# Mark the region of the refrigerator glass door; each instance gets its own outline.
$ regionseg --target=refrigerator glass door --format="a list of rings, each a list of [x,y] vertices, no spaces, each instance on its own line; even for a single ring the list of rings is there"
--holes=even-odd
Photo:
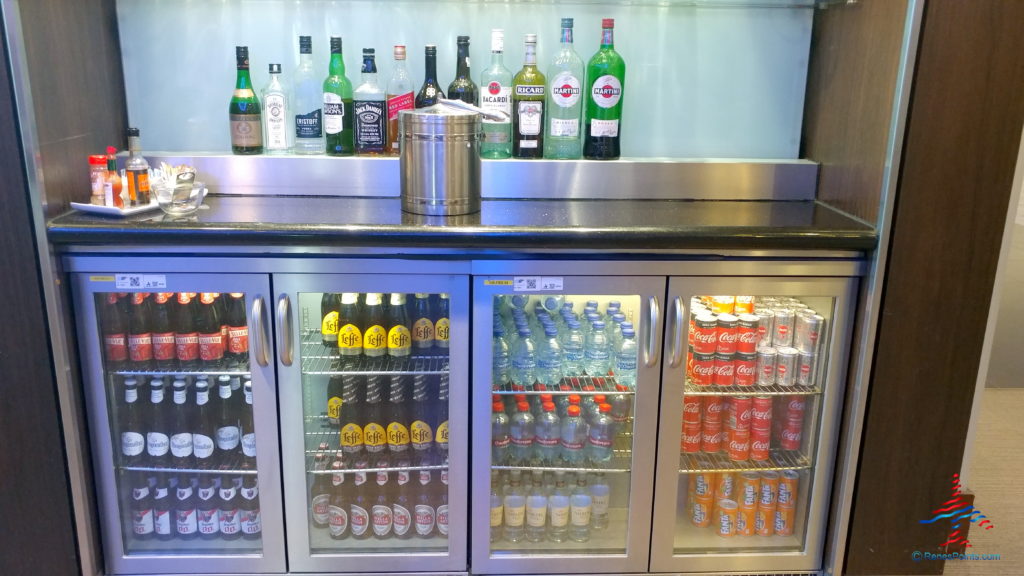
[[[646,571],[651,499],[652,451],[640,449],[654,445],[658,388],[657,351],[660,345],[659,301],[665,291],[664,278],[566,277],[531,284],[520,277],[477,277],[474,288],[474,418],[473,571],[485,573],[549,573]]]
[[[272,365],[268,363],[269,328],[263,306],[270,288],[267,275],[108,274],[75,274],[76,304],[80,322],[78,327],[89,406],[108,569],[113,573],[285,571],[277,437],[276,392]]]
[[[465,571],[467,454],[468,278],[464,276],[364,275],[274,275],[278,298],[278,362],[284,383],[281,401],[283,424],[284,469],[291,569],[299,571],[410,571]]]
[[[663,387],[652,566],[653,571],[776,570],[813,570],[819,568],[847,359],[855,279],[682,279],[672,278],[670,288]]]

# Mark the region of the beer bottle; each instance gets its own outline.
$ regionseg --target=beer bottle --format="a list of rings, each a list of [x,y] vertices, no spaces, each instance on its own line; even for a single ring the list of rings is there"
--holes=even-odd
[[[216,443],[220,468],[227,469],[235,467],[237,459],[240,440],[237,415],[231,400],[231,389],[230,382],[219,382],[218,387],[218,396],[219,400],[216,410]]]
[[[152,353],[156,370],[169,371],[176,369],[177,365],[175,346],[175,332],[171,318],[171,305],[168,301],[175,295],[172,293],[154,293],[153,302],[150,312],[150,327],[152,347]]]
[[[422,467],[432,466],[433,462],[428,454],[424,454],[419,457],[417,466],[421,468],[418,472],[418,484],[415,497],[414,520],[416,535],[421,538],[430,538],[435,533],[435,506],[432,483],[433,471]]]
[[[239,499],[237,495],[237,489],[232,479],[225,475],[221,480],[219,490],[219,525],[222,538],[226,540],[234,540],[241,537],[241,530],[239,504]]]
[[[239,505],[240,527],[243,540],[256,540],[261,537],[262,525],[258,493],[258,479],[256,475],[249,475],[244,478],[242,486],[239,491],[241,498]]]
[[[101,310],[101,328],[103,335],[106,366],[108,370],[115,371],[124,369],[128,359],[127,334],[129,328],[127,315],[123,313],[123,308],[119,304],[119,293],[106,293]]]
[[[388,337],[388,332],[385,326],[385,319],[382,306],[382,293],[368,293],[365,300],[364,319],[364,327],[362,334],[363,353],[368,357],[382,357],[386,352]]]
[[[209,402],[209,385],[204,376],[196,380],[196,406],[192,428],[193,453],[196,469],[211,469],[215,468],[214,458],[216,430],[214,411]]]
[[[197,510],[197,522],[199,537],[204,540],[214,540],[220,532],[219,503],[216,484],[212,475],[203,474],[199,476]]]
[[[218,377],[218,383],[221,381],[228,381],[232,392],[231,401],[232,406],[235,411],[237,416],[240,418],[245,405],[244,395],[241,384],[241,377],[236,375],[225,375]]]
[[[182,469],[192,468],[193,444],[191,417],[191,411],[187,404],[187,394],[186,381],[177,378],[173,383],[173,399],[170,435],[171,466],[175,468]]]
[[[399,539],[408,539],[412,537],[412,531],[413,517],[411,511],[413,507],[410,494],[411,485],[409,469],[411,465],[408,455],[399,455],[394,461],[394,465],[398,469],[395,473],[394,485],[391,496],[393,531],[394,536]]]
[[[182,292],[178,294],[174,325],[175,329],[175,345],[177,358],[180,370],[191,371],[199,368],[199,335],[196,328],[195,313],[194,293]]]
[[[363,353],[363,335],[362,328],[363,324],[358,303],[359,293],[342,293],[340,297],[337,322],[337,345],[342,356],[357,357]]]
[[[138,540],[147,540],[153,537],[154,531],[153,502],[150,493],[149,481],[144,473],[136,473],[131,480],[131,501],[129,506],[132,519],[132,530],[134,538]]]
[[[354,489],[349,505],[349,515],[350,531],[353,538],[362,540],[371,537],[370,520],[368,509],[370,505],[367,493],[367,474],[366,470],[367,464],[364,460],[355,464],[355,472],[353,473]]]
[[[367,378],[366,397],[363,410],[363,444],[369,460],[373,461],[386,454],[387,442],[386,422],[384,416],[381,381]]]
[[[313,484],[310,490],[311,504],[311,516],[314,526],[321,528],[328,526],[329,518],[329,505],[331,498],[331,485],[327,474],[314,474],[314,479]],[[322,453],[317,453],[314,459],[314,472],[327,470],[326,456]]]
[[[405,384],[403,380],[398,378],[392,378],[389,394],[389,398],[386,409],[388,452],[395,458],[408,456],[410,444],[410,436],[408,428],[409,418],[406,402]]]
[[[324,292],[321,301],[321,333],[323,346],[328,349],[330,354],[335,354],[338,347],[339,309],[340,304],[338,294]]]
[[[162,379],[156,378],[150,382],[150,400],[146,422],[147,427],[146,442],[149,465],[155,467],[168,467],[170,462],[169,445],[170,424],[168,416],[167,404],[164,400],[164,383]]]
[[[444,354],[448,354],[449,344],[450,310],[449,294],[445,293],[441,293],[439,297],[439,301],[437,313],[437,317],[435,321],[435,346]]]
[[[352,377],[342,382],[342,401],[339,414],[340,438],[342,453],[350,466],[364,457],[363,423],[361,412],[363,404],[359,395],[361,388],[358,377]]]
[[[228,367],[243,370],[248,369],[249,346],[248,341],[248,328],[244,293],[230,293],[226,305],[227,342],[226,346],[225,357]]]
[[[124,382],[125,405],[121,437],[121,452],[125,466],[141,466],[145,458],[144,454],[146,442],[143,429],[145,418],[141,404],[138,400],[137,380],[133,378],[126,378]]]
[[[153,515],[154,533],[157,540],[170,540],[175,536],[176,527],[173,523],[171,511],[174,499],[170,491],[169,480],[166,475],[160,474],[157,478],[157,482],[154,489],[153,504]]]
[[[405,294],[399,293],[392,293],[390,297],[390,306],[387,313],[387,354],[395,359],[407,359],[411,352],[411,334]],[[398,366],[397,362],[392,364]]]
[[[341,460],[336,460],[332,465],[330,501],[328,508],[328,520],[330,537],[334,540],[343,540],[349,536],[349,503],[344,488],[345,475],[343,471],[343,464]]]
[[[447,375],[442,375],[440,381],[437,406],[435,411],[434,430],[435,450],[439,459],[444,462],[448,460],[449,426],[448,418],[449,410],[449,383]]]
[[[411,421],[409,429],[411,444],[416,458],[422,459],[425,455],[429,454],[433,446],[434,437],[433,430],[434,415],[432,414],[429,390],[429,380],[424,377],[413,381]]]
[[[434,326],[429,294],[416,293],[414,298],[412,330],[412,346],[418,352],[427,352],[434,346]]]
[[[131,310],[128,337],[128,345],[130,365],[132,370],[141,371],[153,370],[153,350],[151,328],[149,294],[145,293],[133,293],[131,297]]]
[[[203,369],[208,370],[217,370],[223,368],[224,346],[222,325],[216,300],[213,293],[201,293],[199,308],[196,320],[196,329],[198,333],[200,362]]]
[[[175,532],[181,540],[190,540],[196,538],[198,534],[198,530],[196,506],[196,499],[194,495],[191,479],[182,474],[178,478],[175,493],[174,511],[175,515]]]
[[[241,446],[243,456],[242,469],[250,470],[256,468],[256,438],[254,425],[253,408],[252,404],[253,398],[251,381],[246,381],[244,387],[244,394],[245,404],[242,409],[240,417],[240,424]]]
[[[386,457],[378,459],[374,466],[379,469],[376,473],[376,493],[372,503],[371,514],[374,536],[378,539],[387,539],[392,535],[393,513],[390,500],[389,473],[389,463]]]
[[[343,376],[335,374],[330,377],[327,387],[327,416],[330,427],[340,430],[340,419],[343,402]]]
[[[435,512],[436,524],[439,536],[447,539],[449,532],[448,499],[448,477],[449,469],[446,467],[439,471],[440,485],[435,492],[437,496]],[[441,461],[447,466],[447,459]]]

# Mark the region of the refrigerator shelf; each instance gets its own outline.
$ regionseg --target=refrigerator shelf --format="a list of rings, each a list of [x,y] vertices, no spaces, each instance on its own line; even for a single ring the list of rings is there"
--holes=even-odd
[[[329,532],[326,528],[319,528],[309,523],[310,547],[312,553],[329,556],[335,554],[372,553],[383,561],[388,553],[397,554],[409,554],[446,552],[448,548],[448,538],[439,536],[436,532],[428,538],[422,538],[415,535],[406,539],[400,539],[392,536],[384,539],[379,539],[372,536],[365,539],[355,539],[350,535],[342,540],[335,540],[330,537]]]
[[[822,395],[822,390],[816,386],[811,387],[803,386],[782,386],[778,385],[766,386],[718,386],[714,385],[708,386],[699,386],[687,380],[684,389],[684,395],[689,396],[778,396],[801,395]]]
[[[302,359],[302,375],[375,375],[379,374],[398,375],[445,375],[449,373],[449,360],[447,356],[411,356],[407,358],[397,358],[389,356],[384,356],[377,358],[358,357],[355,370],[340,370],[336,364],[338,356],[323,355],[321,351],[320,355],[304,355]]]
[[[567,390],[556,389],[552,390],[524,390],[514,389],[513,385],[508,383],[497,386],[492,386],[492,394],[509,395],[520,394],[529,395],[550,394],[554,395],[569,394],[588,395],[607,394],[635,394],[635,389],[631,387],[626,391],[619,392],[615,390],[617,382],[613,376],[605,377],[578,376],[580,377],[567,377],[562,379],[562,384],[568,384],[571,389]],[[593,386],[595,390],[584,390],[588,386]]]
[[[239,469],[235,468],[229,469],[206,469],[184,468],[147,467],[143,466],[120,466],[119,469],[126,472],[156,472],[178,474],[204,474],[227,475],[254,475],[258,474],[258,470],[254,469]]]
[[[224,376],[222,375],[232,376],[249,377],[251,374],[251,370],[207,370],[201,369],[184,371],[177,370],[173,371],[161,371],[157,370],[151,371],[117,370],[110,373],[122,376],[138,376],[161,377],[173,379],[179,376],[198,376],[203,375],[211,377]]]
[[[751,472],[806,469],[811,467],[811,463],[806,456],[798,452],[771,450],[767,461],[749,461],[734,462],[723,452],[713,454],[701,453],[680,453],[680,466],[678,472],[681,474],[699,472]]]

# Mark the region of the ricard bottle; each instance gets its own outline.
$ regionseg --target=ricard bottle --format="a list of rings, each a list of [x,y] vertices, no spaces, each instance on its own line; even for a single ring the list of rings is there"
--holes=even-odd
[[[229,106],[232,152],[240,155],[259,154],[263,151],[262,128],[262,121],[260,104],[254,90],[249,71],[249,55],[247,46],[236,46],[236,84]]]
[[[613,37],[614,19],[603,19],[602,24],[602,37],[600,49],[587,64],[586,132],[584,142],[584,158],[600,160],[615,159],[620,157],[621,121],[626,68],[624,60],[615,50]]]
[[[383,155],[387,149],[387,116],[385,91],[378,83],[374,48],[365,48],[362,55],[361,83],[355,90],[353,96],[354,105],[355,143],[356,153],[360,155]]]
[[[536,45],[537,41],[536,34],[527,34],[525,38],[525,51],[524,66],[513,78],[513,156],[520,158],[542,158],[544,141],[544,109],[545,77],[537,68]]]
[[[392,76],[387,85],[386,97],[387,101],[388,153],[394,155],[398,155],[400,146],[399,133],[399,115],[402,110],[413,110],[415,97],[413,83],[409,77],[406,65],[406,46],[397,44],[394,48],[394,59]]]
[[[333,156],[349,156],[355,152],[354,139],[353,87],[346,74],[342,50],[342,38],[331,36],[330,43],[331,54],[328,75],[323,84],[323,118],[326,154]]]
[[[497,121],[484,118],[482,121],[483,141],[480,148],[480,154],[482,158],[499,159],[511,157],[512,107],[511,95],[512,73],[503,65],[504,33],[502,29],[492,29],[491,34],[491,65],[481,74],[480,89],[480,106],[485,110],[502,112],[508,116],[506,121]]]
[[[548,69],[547,111],[544,157],[555,159],[577,159],[581,157],[582,149],[580,126],[583,108],[582,87],[584,80],[584,66],[582,60],[573,48],[573,18],[562,18],[561,23],[561,47]]]
[[[287,153],[290,147],[289,110],[289,99],[280,79],[281,73],[281,64],[271,63],[269,67],[270,78],[267,85],[262,92],[264,108],[263,114],[264,130],[264,151],[269,154],[280,154]]]
[[[294,101],[294,120],[295,130],[294,151],[298,154],[324,154],[322,115],[323,96],[321,82],[314,68],[311,36],[299,36],[300,49],[299,62],[294,79],[293,89]]]

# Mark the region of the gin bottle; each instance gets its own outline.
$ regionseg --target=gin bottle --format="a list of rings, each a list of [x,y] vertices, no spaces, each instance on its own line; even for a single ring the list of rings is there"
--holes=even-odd
[[[289,123],[289,98],[280,80],[281,72],[281,64],[269,64],[270,80],[262,92],[264,108],[264,151],[269,154],[278,154],[287,153],[289,149],[290,132]]]

